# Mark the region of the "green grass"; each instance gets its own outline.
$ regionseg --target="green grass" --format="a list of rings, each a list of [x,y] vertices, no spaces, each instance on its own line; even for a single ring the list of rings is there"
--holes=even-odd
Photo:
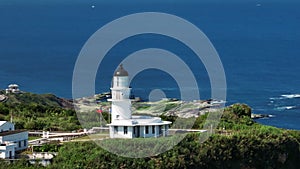
[[[28,140],[33,140],[41,138],[41,137],[34,136],[30,136],[29,135]]]
[[[101,139],[109,137],[109,133],[96,133],[98,134],[93,134],[80,137],[77,138],[72,141],[82,141],[84,140],[88,141],[97,139]]]

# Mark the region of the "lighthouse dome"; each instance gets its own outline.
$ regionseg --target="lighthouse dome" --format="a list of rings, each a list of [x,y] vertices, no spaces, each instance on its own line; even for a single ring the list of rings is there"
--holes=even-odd
[[[114,76],[128,76],[128,72],[124,69],[122,63],[116,71],[115,70]]]

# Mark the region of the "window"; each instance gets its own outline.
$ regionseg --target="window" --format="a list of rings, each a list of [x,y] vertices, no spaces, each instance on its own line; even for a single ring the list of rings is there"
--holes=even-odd
[[[128,127],[126,126],[124,126],[124,134],[127,134],[128,132]]]
[[[117,133],[118,131],[118,126],[114,126],[114,133]]]
[[[145,133],[148,134],[149,132],[149,126],[145,126]]]
[[[152,126],[152,134],[155,134],[155,126]]]
[[[21,147],[21,141],[18,142],[19,147]]]
[[[25,148],[27,145],[26,144],[26,140],[24,140],[24,144]]]
[[[116,115],[117,120],[119,117],[119,115]]]

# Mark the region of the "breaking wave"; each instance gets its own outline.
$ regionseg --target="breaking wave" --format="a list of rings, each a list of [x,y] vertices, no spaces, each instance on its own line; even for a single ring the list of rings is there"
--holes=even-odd
[[[281,95],[282,97],[290,99],[295,98],[300,98],[300,94],[289,94],[287,95]]]
[[[277,107],[276,110],[289,110],[294,109],[297,107],[295,106],[280,106],[282,107]]]
[[[289,99],[300,98],[300,94],[285,94],[281,95],[281,97],[271,97],[268,99],[272,100],[276,100]]]

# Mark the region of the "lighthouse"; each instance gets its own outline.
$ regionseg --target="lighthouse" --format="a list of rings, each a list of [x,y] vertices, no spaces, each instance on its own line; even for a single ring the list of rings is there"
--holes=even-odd
[[[130,83],[128,72],[124,69],[122,63],[114,73],[112,81],[111,94],[112,98],[107,100],[111,102],[111,123],[107,125],[109,126],[110,138],[136,138],[143,137],[141,138],[154,137],[167,136],[168,134],[169,125],[172,123],[168,121],[162,121],[160,117],[142,116],[132,116],[130,94],[131,89],[129,86],[129,81]]]
[[[107,100],[112,102],[111,107],[111,119],[113,124],[116,120],[120,120],[131,119],[132,114],[131,113],[131,105],[130,94],[131,88],[129,88],[129,81],[128,72],[124,69],[122,64],[121,64],[114,74],[113,79],[112,87],[110,88],[111,90],[112,99]]]

